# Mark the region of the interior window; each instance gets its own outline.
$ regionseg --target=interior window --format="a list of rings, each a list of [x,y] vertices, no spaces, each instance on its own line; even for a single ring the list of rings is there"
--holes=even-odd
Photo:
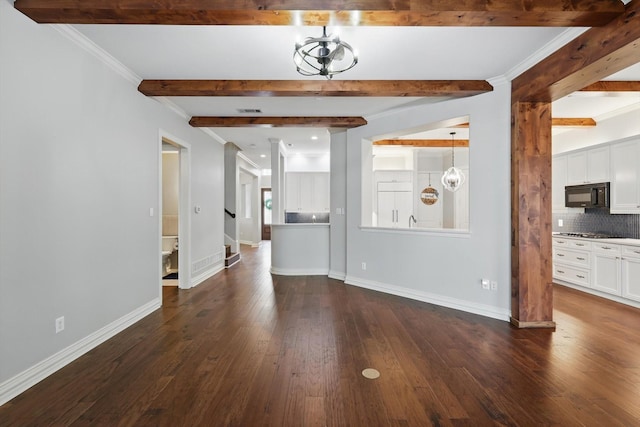
[[[369,141],[370,147],[366,147],[365,153],[371,156],[365,160],[367,170],[363,175],[363,191],[371,190],[370,218],[370,225],[364,216],[363,225],[385,228],[408,228],[469,230],[469,187],[471,180],[469,161],[469,116],[449,120],[429,129],[407,132],[401,135],[385,136]]]

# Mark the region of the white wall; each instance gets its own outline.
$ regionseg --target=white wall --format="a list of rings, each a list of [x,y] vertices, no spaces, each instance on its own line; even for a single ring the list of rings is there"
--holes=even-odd
[[[51,26],[36,24],[14,9],[11,1],[1,0],[0,8],[0,293],[0,399],[5,399],[26,384],[19,374],[50,357],[61,364],[60,353],[120,322],[127,316],[157,307],[160,302],[160,137],[161,129],[190,144],[192,177],[191,202],[201,206],[201,214],[195,215],[191,209],[191,260],[196,267],[193,274],[213,273],[223,245],[223,147],[154,100],[139,93],[134,82],[128,80]],[[54,322],[58,316],[65,316],[66,329],[55,335]],[[55,363],[48,359],[45,364],[55,370]]]
[[[573,129],[553,136],[553,154],[557,154],[607,142],[615,141],[633,136],[640,135],[640,109],[637,109],[606,120],[600,120],[595,127],[586,127]]]
[[[330,154],[327,153],[322,155],[305,155],[301,154],[291,155],[286,158],[286,166],[285,168],[286,172],[329,172],[330,168]]]
[[[409,109],[374,120],[369,120],[369,125],[347,130],[347,185],[346,270],[348,283],[449,306],[501,319],[508,320],[510,308],[510,84],[502,81],[491,93]],[[426,233],[417,231],[394,232],[361,228],[361,202],[369,199],[369,194],[361,194],[363,158],[368,152],[362,142],[375,136],[460,116],[470,114],[471,132],[470,164],[473,168],[474,179],[470,187],[470,233],[455,237],[451,234]],[[487,278],[498,282],[499,290],[494,292],[481,290],[481,278]],[[362,262],[366,262],[366,270],[362,270]]]

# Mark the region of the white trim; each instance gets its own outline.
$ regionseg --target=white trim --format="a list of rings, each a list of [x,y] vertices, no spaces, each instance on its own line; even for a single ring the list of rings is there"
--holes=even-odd
[[[117,73],[133,84],[137,87],[143,79],[126,66],[71,25],[65,24],[53,24],[51,27],[69,39],[77,45],[98,59]]]
[[[640,102],[639,102],[617,109],[613,111],[607,112],[593,118],[596,122],[600,122],[628,113],[640,110]]]
[[[84,338],[38,363],[0,384],[0,405],[2,405],[78,358],[137,322],[161,307],[161,303],[158,297]]]
[[[188,121],[189,121],[191,117],[187,112],[172,101],[168,98],[162,96],[152,97],[161,104],[165,106],[179,116]]]
[[[574,27],[566,30],[529,56],[523,61],[516,65],[505,73],[504,76],[507,80],[513,80],[521,74],[571,41],[589,29],[584,27]]]
[[[205,127],[198,127],[198,129],[199,129],[206,134],[211,137],[222,145],[224,145],[228,142],[221,137],[210,129]]]
[[[320,268],[321,269],[293,269],[270,267],[270,273],[272,274],[286,276],[328,276],[329,270]]]
[[[359,229],[364,232],[386,233],[412,235],[424,235],[437,237],[469,238],[471,237],[471,232],[466,230],[462,231],[455,231],[452,229],[437,229],[415,228],[392,228],[368,226],[359,226]]]
[[[475,303],[470,301],[433,294],[402,287],[391,285],[347,275],[345,282],[346,284],[364,288],[432,304],[462,311],[482,316],[504,321],[509,322],[511,314],[509,310],[498,307]]]
[[[210,269],[197,276],[192,278],[191,283],[191,287],[195,287],[225,269],[224,262],[215,265]]]
[[[253,167],[259,170],[261,169],[261,167],[251,160],[245,155],[241,152],[238,152],[237,155],[243,160]],[[254,176],[258,176],[250,172],[245,168],[240,167],[242,166],[238,166],[249,173]]]
[[[328,276],[329,278],[338,280],[343,281],[346,279],[346,273],[344,272],[332,270],[329,270]]]
[[[239,240],[240,245],[244,245],[251,246],[252,248],[256,248],[260,246],[260,242],[255,242],[248,240]]]

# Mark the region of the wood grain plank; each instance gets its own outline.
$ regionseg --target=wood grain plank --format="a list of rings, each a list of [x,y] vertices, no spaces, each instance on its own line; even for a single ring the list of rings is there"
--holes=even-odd
[[[518,102],[513,105],[512,142],[511,154],[512,164],[512,256],[512,322],[519,327],[554,327],[553,317],[551,246],[551,103],[530,103]]]
[[[197,116],[190,119],[189,124],[194,127],[311,127],[334,128],[352,128],[368,124],[363,117],[264,117],[260,116],[244,117],[221,117]]]
[[[573,40],[514,79],[512,83],[512,97],[514,101],[552,102],[573,92],[578,91],[632,65],[640,62],[640,0],[632,0],[626,7],[624,13],[605,26],[590,29]]]
[[[469,140],[465,139],[456,139],[452,141],[451,139],[387,139],[385,140],[378,140],[373,142],[373,145],[378,146],[409,146],[418,147],[435,148],[465,147],[469,147]]]
[[[580,89],[581,92],[597,91],[600,92],[640,92],[640,81],[610,81],[598,81]]]
[[[382,25],[475,26],[594,26],[604,25],[623,12],[622,2],[614,0],[554,1],[536,2],[534,8],[526,2],[508,0],[476,0],[461,2],[454,0],[427,1],[419,0],[392,1],[386,0],[351,1],[325,0],[246,0],[241,2],[229,0],[208,1],[204,0],[82,0],[17,0],[14,6],[35,21],[41,23],[136,24],[191,25]]]
[[[256,248],[242,247],[242,262],[189,290],[163,288],[163,307],[38,384],[0,408],[0,425],[9,427],[31,425],[232,425],[253,426],[344,425],[443,426],[515,425],[596,425],[619,426],[640,425],[640,363],[640,310],[557,285],[554,292],[556,331],[517,329],[505,322],[347,285],[324,276],[277,276],[269,274],[270,254],[268,243]],[[372,364],[382,368],[379,380],[364,379],[359,372]]]
[[[285,96],[295,97],[300,96],[322,97],[327,96],[334,96],[365,97],[369,96],[384,97],[460,97],[471,96],[492,91],[493,87],[487,82],[483,80],[143,80],[138,87],[139,91],[148,96]]]
[[[591,118],[552,118],[551,123],[552,127],[591,127],[596,126],[596,121]]]

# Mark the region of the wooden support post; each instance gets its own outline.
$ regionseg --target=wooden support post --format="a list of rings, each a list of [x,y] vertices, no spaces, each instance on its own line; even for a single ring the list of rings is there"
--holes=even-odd
[[[550,255],[552,250],[551,211],[551,104],[544,102],[519,102],[514,100],[512,111],[512,250],[511,258],[512,266],[512,307],[511,322],[518,327],[555,327],[553,315],[552,263]]]

